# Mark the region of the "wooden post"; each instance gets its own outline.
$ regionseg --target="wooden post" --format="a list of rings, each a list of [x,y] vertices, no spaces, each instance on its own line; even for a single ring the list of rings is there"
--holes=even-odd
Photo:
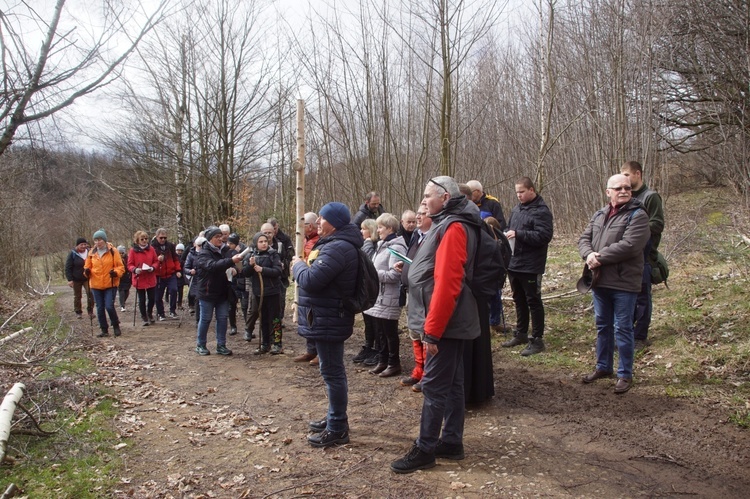
[[[0,462],[4,461],[8,440],[9,440],[11,423],[16,407],[22,396],[25,386],[23,383],[15,383],[9,392],[6,394],[0,407]]]
[[[305,141],[304,118],[305,107],[304,106],[304,100],[298,98],[297,103],[297,158],[294,163],[294,169],[296,173],[296,214],[297,226],[295,246],[295,252],[297,256],[302,257],[304,250],[304,224],[305,204],[305,189],[304,185],[305,179],[304,175],[305,171],[305,152],[306,148]],[[298,317],[297,305],[298,301],[298,291],[297,284],[295,281],[293,316],[293,320],[296,324]]]

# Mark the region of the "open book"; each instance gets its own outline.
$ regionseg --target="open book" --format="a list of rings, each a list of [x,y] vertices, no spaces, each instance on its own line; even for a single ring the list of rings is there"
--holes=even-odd
[[[391,254],[395,256],[404,262],[410,264],[412,263],[412,259],[409,258],[405,255],[391,248],[387,248]]]

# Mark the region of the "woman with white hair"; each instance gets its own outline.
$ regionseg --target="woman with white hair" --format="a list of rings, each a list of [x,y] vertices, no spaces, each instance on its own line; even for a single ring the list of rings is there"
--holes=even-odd
[[[380,284],[380,290],[375,305],[363,313],[375,318],[376,333],[380,341],[380,351],[379,362],[369,373],[382,377],[391,377],[401,373],[401,366],[399,352],[398,322],[401,312],[399,301],[401,274],[394,266],[399,260],[390,250],[405,254],[406,246],[403,237],[396,235],[400,225],[397,217],[389,213],[385,213],[376,218],[377,230],[380,240],[373,259],[373,263],[377,271]]]

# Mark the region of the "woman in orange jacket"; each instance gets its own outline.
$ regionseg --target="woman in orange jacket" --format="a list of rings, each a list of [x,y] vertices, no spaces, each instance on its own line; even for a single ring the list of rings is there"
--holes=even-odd
[[[97,315],[101,331],[98,337],[108,336],[109,327],[106,316],[107,313],[113,328],[114,336],[121,336],[120,323],[114,304],[115,298],[120,278],[125,272],[124,266],[118,251],[114,249],[113,245],[107,242],[107,236],[104,229],[100,229],[93,234],[94,246],[89,252],[84,265],[84,273],[89,280],[89,285],[95,300]]]

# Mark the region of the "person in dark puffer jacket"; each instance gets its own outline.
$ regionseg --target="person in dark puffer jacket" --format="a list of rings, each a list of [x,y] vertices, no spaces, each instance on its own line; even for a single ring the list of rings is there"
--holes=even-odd
[[[200,355],[209,355],[210,353],[206,346],[207,334],[214,311],[216,315],[216,328],[217,344],[216,353],[222,355],[231,355],[232,351],[226,347],[226,336],[229,304],[228,302],[231,284],[227,278],[226,271],[242,259],[238,253],[230,258],[223,257],[221,252],[222,238],[222,232],[217,226],[210,226],[205,231],[206,241],[201,249],[196,255],[194,266],[196,271],[194,284],[199,302],[200,312],[200,319],[197,330],[197,341],[196,352]]]
[[[317,434],[307,438],[313,447],[325,447],[349,442],[347,410],[348,400],[347,378],[344,363],[344,343],[353,333],[354,313],[344,308],[344,298],[354,295],[358,268],[358,250],[362,244],[362,238],[357,226],[350,223],[350,214],[346,205],[336,202],[326,204],[321,210],[318,222],[320,239],[312,249],[307,262],[297,257],[293,260],[292,271],[299,288],[298,331],[301,336],[314,341],[320,361],[319,368],[326,386],[329,404],[327,418],[310,423],[310,429]]]
[[[282,271],[282,264],[281,257],[277,251],[269,245],[270,241],[266,234],[259,232],[253,236],[253,246],[256,250],[254,255],[249,258],[242,271],[242,275],[252,280],[251,288],[254,295],[253,299],[259,304],[261,337],[261,346],[253,353],[262,354],[269,352],[275,355],[283,353],[282,342],[282,321],[279,295],[284,289],[281,281]],[[271,339],[273,339],[273,344],[271,347]]]

